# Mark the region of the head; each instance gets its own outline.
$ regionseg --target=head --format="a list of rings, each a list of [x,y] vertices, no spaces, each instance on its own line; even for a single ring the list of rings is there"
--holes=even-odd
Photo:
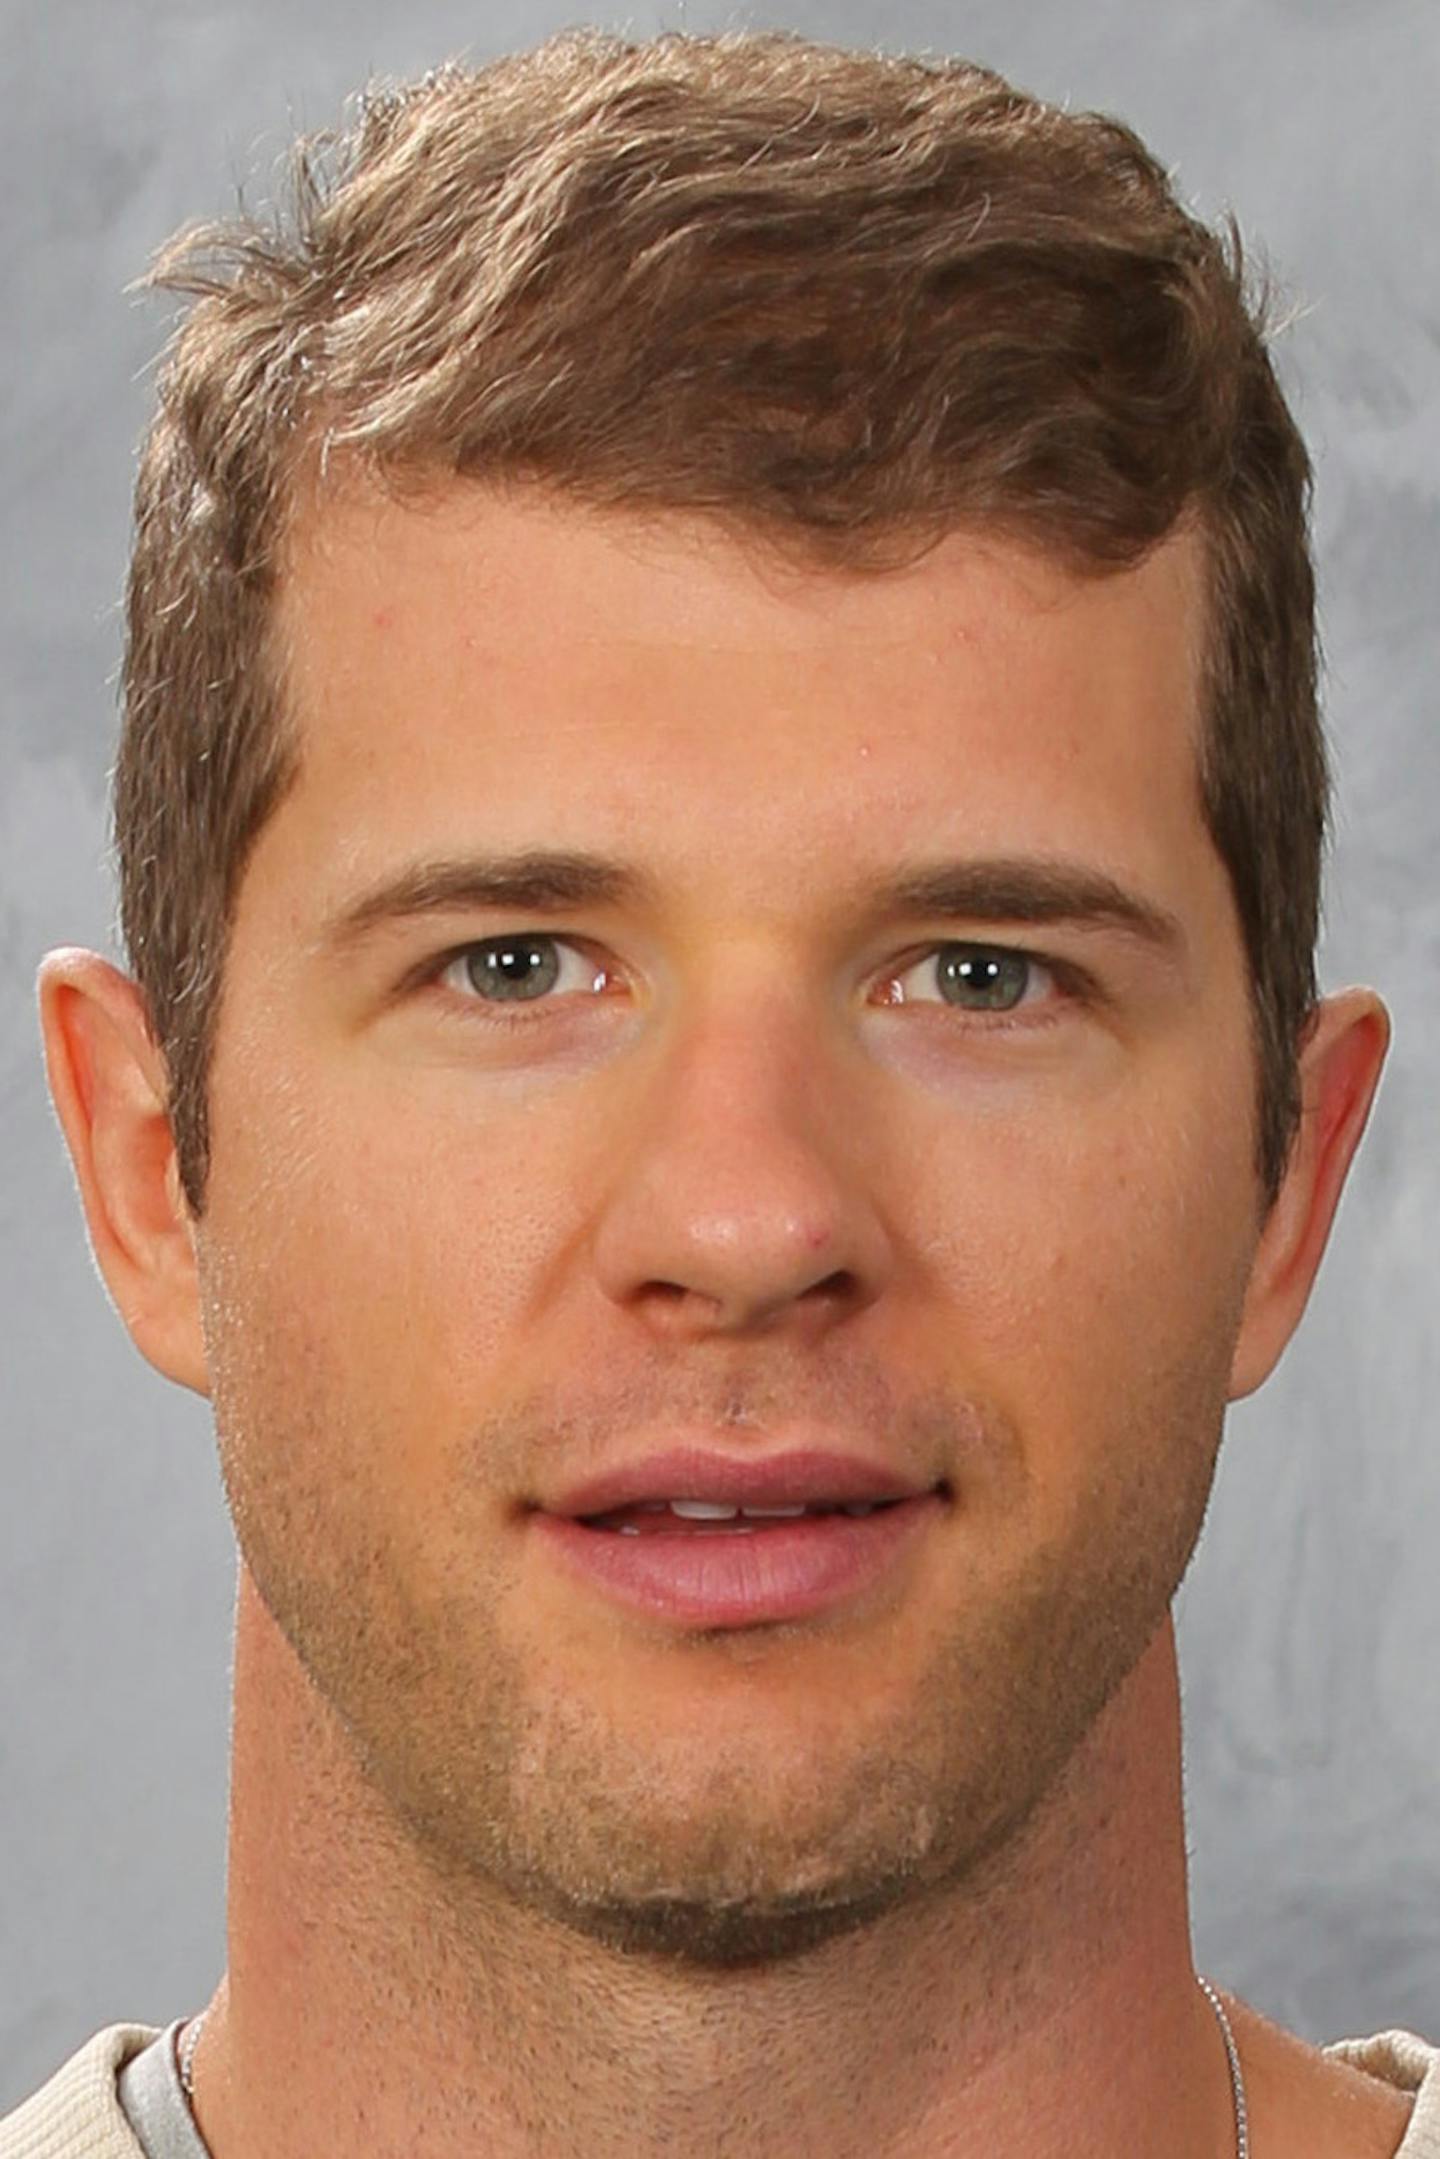
[[[982,69],[818,48],[780,35],[624,42],[585,34],[368,101],[350,135],[302,150],[290,227],[203,227],[179,236],[152,278],[197,297],[170,356],[138,483],[116,823],[124,938],[166,1060],[181,1174],[191,1209],[202,1210],[208,1154],[206,1086],[230,914],[251,846],[299,767],[273,646],[274,594],[296,505],[358,465],[399,491],[449,476],[542,482],[581,502],[701,511],[817,563],[883,569],[917,556],[958,525],[1023,539],[1089,577],[1132,565],[1183,525],[1198,535],[1206,579],[1203,716],[1195,770],[1204,816],[1234,891],[1250,977],[1255,1049],[1255,1148],[1261,1205],[1276,1194],[1298,1117],[1297,1051],[1310,1015],[1328,776],[1317,712],[1307,457],[1271,370],[1260,296],[1247,294],[1238,233],[1219,238],[1185,212],[1150,152],[1118,121],[1048,107]]]
[[[1384,1013],[1367,993],[1317,1002],[1312,957],[1325,800],[1305,519],[1306,465],[1228,249],[1183,213],[1144,148],[1119,124],[1042,107],[982,71],[829,52],[775,36],[626,44],[581,37],[379,102],[300,189],[297,231],[191,235],[160,272],[200,294],[174,348],[141,474],[117,819],[133,984],[59,965],[45,990],[52,1073],[102,1264],[138,1342],[162,1369],[212,1395],[242,1559],[278,1631],[436,1878],[504,1895],[614,1944],[725,1965],[795,1952],[971,1876],[1026,1823],[1158,1633],[1201,1528],[1227,1401],[1261,1382],[1299,1319],[1384,1055]],[[811,1622],[698,1631],[616,1612],[552,1568],[534,1523],[572,1482],[685,1432],[742,1454],[808,1441],[882,1459],[945,1506],[903,1570]],[[505,938],[534,1007],[489,1003]]]

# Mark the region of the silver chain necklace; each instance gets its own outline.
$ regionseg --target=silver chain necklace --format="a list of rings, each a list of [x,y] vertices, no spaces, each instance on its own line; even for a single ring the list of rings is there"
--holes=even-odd
[[[1217,1992],[1205,1977],[1197,1975],[1199,1985],[1209,2001],[1219,2023],[1226,2050],[1232,2085],[1236,2131],[1236,2159],[1249,2159],[1248,2119],[1245,2089],[1238,2051],[1229,2019]]]
[[[182,2088],[188,2101],[193,2101],[193,2058],[207,2012],[203,2011],[187,2026],[180,2044],[178,2065]]]
[[[1248,2124],[1245,2089],[1238,2052],[1230,2022],[1217,1992],[1205,1977],[1197,1975],[1199,1985],[1209,2001],[1219,2023],[1226,2050],[1232,2085],[1236,2131],[1236,2159],[1249,2159]],[[203,2011],[185,2030],[179,2057],[180,2078],[187,2100],[193,2100],[193,2057],[205,2016]]]

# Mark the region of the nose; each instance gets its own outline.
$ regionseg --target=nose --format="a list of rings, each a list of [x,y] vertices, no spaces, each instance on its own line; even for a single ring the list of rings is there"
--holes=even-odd
[[[815,1014],[773,1006],[765,1013],[713,1012],[662,1054],[630,1108],[592,1253],[600,1286],[609,1298],[668,1339],[733,1335],[779,1328],[814,1336],[876,1300],[892,1272],[891,1239],[876,1203],[874,1150],[837,1062],[820,1044]]]

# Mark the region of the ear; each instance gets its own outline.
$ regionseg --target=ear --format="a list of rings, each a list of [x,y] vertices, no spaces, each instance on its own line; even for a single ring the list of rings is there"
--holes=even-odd
[[[1229,1399],[1237,1400],[1257,1389],[1272,1372],[1303,1314],[1324,1253],[1345,1179],[1367,1122],[1392,1033],[1388,1012],[1375,992],[1353,988],[1321,1001],[1306,1035],[1300,1056],[1301,1120],[1284,1181],[1265,1222],[1251,1270],[1231,1374]]]
[[[143,996],[133,980],[93,952],[65,949],[48,954],[39,970],[38,995],[50,1090],[73,1163],[94,1255],[119,1315],[141,1354],[165,1376],[208,1395],[191,1217],[181,1187],[167,1108],[168,1078],[163,1057],[152,1036]]]

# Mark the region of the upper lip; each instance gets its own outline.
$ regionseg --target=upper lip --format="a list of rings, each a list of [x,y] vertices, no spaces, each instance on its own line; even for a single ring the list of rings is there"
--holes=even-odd
[[[542,1505],[548,1513],[572,1517],[606,1513],[629,1505],[680,1498],[759,1507],[835,1502],[841,1504],[918,1496],[937,1487],[934,1482],[914,1479],[890,1465],[836,1452],[810,1449],[775,1454],[762,1458],[738,1456],[687,1446],[624,1463],[573,1486]]]

